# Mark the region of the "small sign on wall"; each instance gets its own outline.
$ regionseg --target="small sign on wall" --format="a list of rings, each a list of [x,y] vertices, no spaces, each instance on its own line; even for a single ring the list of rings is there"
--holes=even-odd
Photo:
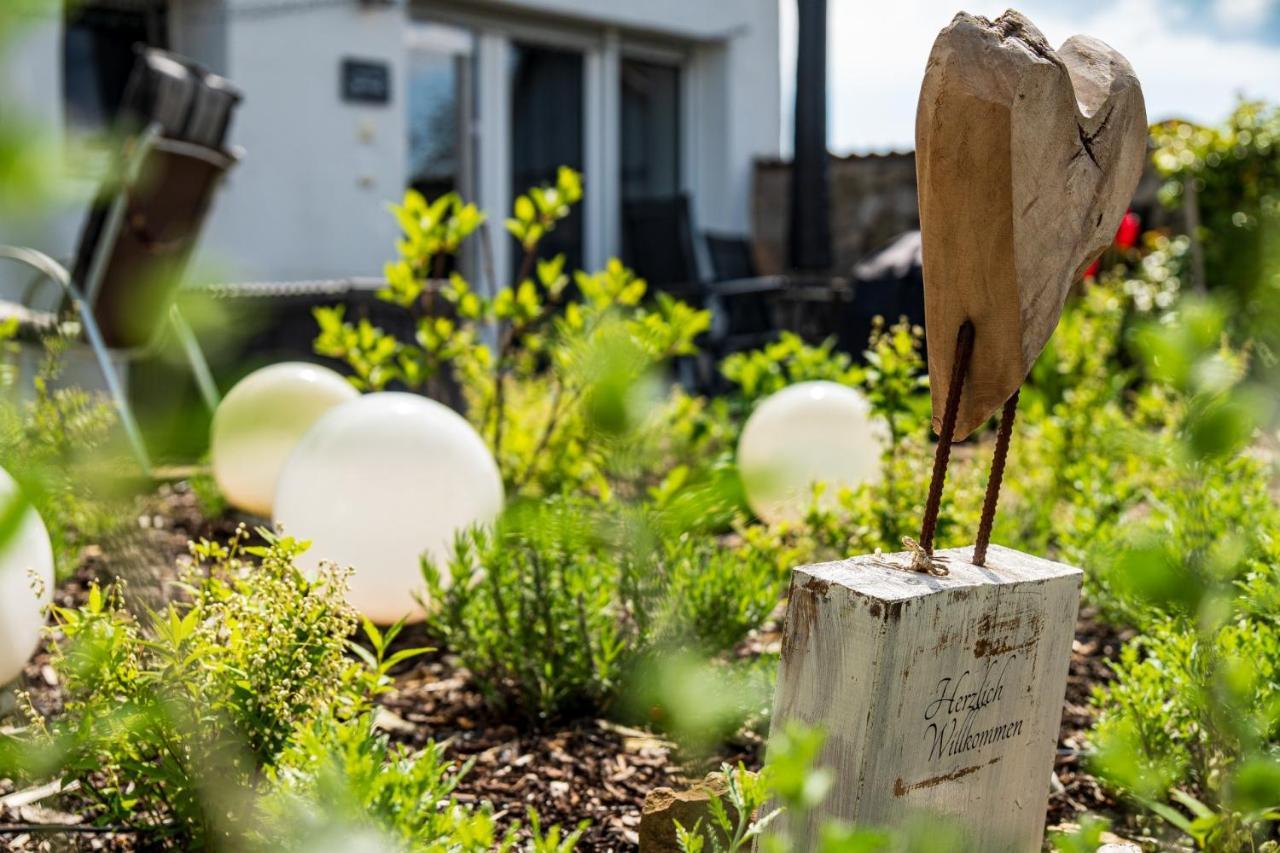
[[[391,76],[389,63],[384,61],[349,58],[343,58],[341,65],[341,96],[343,101],[352,103],[373,104],[388,104],[391,99]]]

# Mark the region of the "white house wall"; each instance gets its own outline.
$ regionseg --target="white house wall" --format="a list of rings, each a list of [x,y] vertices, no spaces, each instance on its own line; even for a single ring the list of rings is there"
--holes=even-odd
[[[409,12],[405,2],[364,4],[301,0],[171,0],[172,46],[231,78],[246,94],[233,124],[232,141],[247,153],[218,195],[196,265],[203,276],[241,280],[320,278],[378,274],[393,249],[397,231],[385,205],[402,194],[407,172],[406,40]],[[414,16],[462,10],[493,19],[566,27],[610,45],[604,56],[647,38],[674,45],[687,59],[685,66],[684,170],[697,228],[748,232],[753,160],[778,155],[780,125],[777,0],[472,0],[462,3],[417,2]],[[7,79],[0,97],[0,119],[17,104],[55,139],[62,135],[61,24],[51,19],[31,29],[1,63]],[[63,213],[51,219],[24,217],[21,223],[0,223],[0,242],[21,242],[66,258],[71,254],[93,182],[82,176],[69,181]],[[344,57],[386,62],[391,72],[391,101],[384,105],[350,104],[339,98],[340,66]],[[619,250],[616,210],[595,223],[596,258]],[[0,269],[0,296],[12,294]],[[603,136],[616,145],[616,129]]]
[[[397,231],[385,205],[401,196],[405,182],[406,140],[404,97],[404,11],[395,7],[315,4],[282,14],[253,13],[262,0],[230,0],[232,12],[226,32],[226,73],[246,94],[234,124],[233,141],[248,152],[217,200],[205,239],[203,257],[208,263],[232,265],[225,274],[237,279],[288,279],[378,274],[393,249]],[[390,103],[378,105],[345,103],[340,97],[340,64],[346,57],[386,62],[391,68]]]
[[[480,10],[496,10],[536,16],[558,16],[571,20],[588,20],[594,23],[695,40],[722,40],[741,36],[748,30],[772,31],[772,54],[777,54],[777,0],[608,0],[462,0],[467,6]]]
[[[5,40],[4,50],[0,55],[0,119],[7,127],[26,126],[44,138],[52,150],[51,165],[59,169],[65,164],[58,152],[62,138],[62,25],[56,16],[35,15],[23,21],[20,37]],[[69,256],[85,205],[92,193],[93,183],[66,176],[54,198],[34,200],[31,206],[0,219],[0,244],[14,244],[35,247],[60,258]],[[12,263],[0,263],[0,299],[16,298],[32,279],[31,272]]]

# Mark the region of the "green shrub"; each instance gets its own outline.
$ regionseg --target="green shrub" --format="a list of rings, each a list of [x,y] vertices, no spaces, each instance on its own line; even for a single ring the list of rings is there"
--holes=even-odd
[[[487,696],[496,703],[508,704],[532,717],[583,710],[605,704],[620,679],[622,660],[636,627],[618,613],[622,566],[609,560],[598,543],[597,512],[588,502],[556,500],[542,508],[520,507],[508,512],[493,531],[479,529],[459,538],[451,562],[442,567],[423,561],[431,607],[427,623],[461,658]],[[451,576],[452,582],[447,590],[442,585]]]
[[[316,582],[307,581],[291,564],[301,547],[290,540],[279,541],[260,551],[261,565],[247,563],[239,537],[226,546],[204,542],[192,548],[198,562],[190,577],[190,603],[174,604],[142,623],[124,610],[119,591],[92,588],[86,605],[78,609],[55,608],[56,623],[67,643],[52,646],[54,667],[62,677],[65,711],[46,727],[37,719],[33,747],[42,743],[63,774],[79,780],[104,823],[134,823],[139,815],[159,831],[199,846],[213,846],[231,830],[220,825],[218,805],[249,797],[258,767],[271,764],[298,728],[321,714],[335,713],[338,702],[354,687],[355,673],[344,652],[357,621],[345,603],[342,577],[326,571]]]
[[[762,399],[790,385],[806,381],[826,380],[855,387],[862,383],[864,370],[854,364],[851,355],[835,350],[835,339],[829,339],[816,346],[808,345],[800,336],[783,330],[778,340],[755,350],[730,354],[724,359],[720,368],[723,375],[734,387],[734,398],[747,409]]]
[[[1280,803],[1280,766],[1274,758],[1280,733],[1280,634],[1273,623],[1243,618],[1199,634],[1175,619],[1149,629],[1145,635],[1126,646],[1115,666],[1115,682],[1095,687],[1093,700],[1100,714],[1090,736],[1099,750],[1094,768],[1109,784],[1195,839],[1200,847],[1216,850],[1239,850],[1264,837]],[[1272,784],[1261,789],[1252,782],[1270,766]],[[1177,806],[1188,808],[1185,816]]]
[[[658,568],[665,580],[658,619],[659,631],[658,642],[714,652],[731,649],[751,631],[761,625],[777,605],[786,576],[765,553],[750,547],[727,548],[705,536],[685,535],[665,543]]]
[[[1165,388],[1174,405],[1158,444],[1135,458],[1162,474],[1143,480],[1149,490],[1133,523],[1110,534],[1110,552],[1098,551],[1104,601],[1110,616],[1143,628],[1143,635],[1123,649],[1114,682],[1094,691],[1099,720],[1090,736],[1097,749],[1095,766],[1107,783],[1207,850],[1251,849],[1273,833],[1280,797],[1280,694],[1280,635],[1276,635],[1277,599],[1272,591],[1280,558],[1280,516],[1270,494],[1267,469],[1246,452],[1267,412],[1264,395],[1249,383],[1245,353],[1225,344],[1226,317],[1218,302],[1184,300],[1177,313],[1138,328],[1134,338],[1149,383]]]
[[[1274,742],[1280,734],[1280,681],[1280,635],[1273,624],[1244,619],[1224,626],[1206,641],[1174,619],[1153,627],[1125,647],[1114,666],[1115,682],[1094,688],[1100,715],[1092,735],[1102,745],[1131,739],[1139,751],[1110,766],[1114,780],[1140,794],[1160,794],[1172,784],[1188,785],[1212,802],[1220,802],[1228,772],[1245,744]],[[1229,721],[1219,717],[1223,690],[1231,692],[1231,705],[1255,709],[1253,714]],[[1215,685],[1213,672],[1219,665],[1229,669],[1231,678]]]
[[[676,644],[712,655],[732,647],[767,616],[779,599],[783,574],[771,555],[750,546],[728,547],[707,536],[670,534],[669,521],[646,510],[620,509],[582,499],[556,498],[540,504],[513,506],[492,531],[477,530],[460,537],[447,567],[424,562],[430,604],[427,626],[455,651],[489,699],[534,721],[610,709],[630,669],[651,650]]]
[[[1193,620],[1206,598],[1242,579],[1251,571],[1274,557],[1274,538],[1280,531],[1280,512],[1275,505],[1266,465],[1254,457],[1242,455],[1215,462],[1203,461],[1184,463],[1181,476],[1170,476],[1158,491],[1148,492],[1123,525],[1100,536],[1090,551],[1092,593],[1106,617],[1120,624],[1144,627],[1148,620],[1162,621],[1169,614]],[[1162,462],[1155,454],[1137,456],[1155,467]]]
[[[99,823],[138,831],[144,843],[184,849],[306,849],[322,838],[369,836],[381,847],[428,851],[475,851],[512,848],[515,829],[499,839],[491,813],[462,804],[452,796],[459,775],[433,743],[416,753],[391,745],[373,726],[373,698],[390,687],[389,668],[422,650],[388,651],[399,625],[384,632],[365,622],[367,649],[352,642],[358,619],[345,603],[345,574],[325,568],[311,581],[292,564],[304,546],[289,539],[272,539],[262,548],[243,547],[243,531],[227,545],[203,542],[191,548],[196,561],[187,574],[184,600],[140,621],[121,606],[119,590],[93,588],[84,607],[53,611],[64,642],[52,646],[53,664],[63,683],[65,708],[49,721],[33,713],[26,729],[0,737],[0,775],[32,780],[52,777],[78,783],[73,806]],[[537,849],[571,850],[581,832],[542,831],[531,813]]]
[[[1161,189],[1162,200],[1172,208],[1182,207],[1189,187],[1193,189],[1201,226],[1199,237],[1203,244],[1205,281],[1232,299],[1232,323],[1247,333],[1273,337],[1266,324],[1274,322],[1276,305],[1267,293],[1277,280],[1275,232],[1280,225],[1280,108],[1258,102],[1241,102],[1221,127],[1203,127],[1180,121],[1170,121],[1152,126],[1153,163],[1166,180]]]

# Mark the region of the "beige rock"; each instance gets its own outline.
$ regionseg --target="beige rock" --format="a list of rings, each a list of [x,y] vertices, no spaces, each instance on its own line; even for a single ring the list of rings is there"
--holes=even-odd
[[[1028,18],[1010,9],[994,21],[960,12],[936,39],[927,66],[917,114],[917,167],[924,262],[928,354],[933,383],[933,428],[940,428],[959,327],[969,318],[975,326],[975,349],[957,416],[956,439],[966,437],[1002,405],[1020,385],[1055,328],[1071,285],[1110,243],[1140,178],[1146,153],[1147,122],[1140,84],[1126,59],[1098,39],[1074,35],[1055,52]]]
[[[1100,836],[1101,845],[1095,853],[1142,853],[1142,847],[1138,844],[1109,832],[1105,831]]]
[[[723,796],[727,789],[727,784],[722,775],[714,772],[688,790],[678,791],[664,787],[655,789],[646,796],[643,806],[639,834],[639,847],[642,853],[674,853],[679,850],[676,833],[676,821],[690,831],[700,819],[706,825],[709,816],[708,803],[713,796]]]

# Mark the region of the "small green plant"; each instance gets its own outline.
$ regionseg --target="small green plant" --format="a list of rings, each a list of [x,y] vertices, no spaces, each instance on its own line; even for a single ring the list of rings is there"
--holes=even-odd
[[[659,628],[658,642],[715,653],[732,648],[751,630],[760,626],[778,604],[786,575],[767,554],[751,546],[727,547],[708,537],[694,534],[680,536],[664,543],[657,568],[666,579],[657,620]]]
[[[769,808],[768,800],[770,792],[766,782],[767,773],[752,773],[741,764],[734,767],[725,764],[719,777],[724,780],[725,794],[713,796],[708,802],[709,818],[704,822],[700,820],[688,829],[677,821],[676,826],[677,842],[682,853],[737,853],[744,850],[751,850],[770,823],[780,814],[781,808]]]
[[[373,699],[390,687],[390,669],[422,649],[390,650],[400,626],[383,631],[364,622],[365,646],[353,642],[358,620],[345,603],[344,573],[329,568],[310,580],[293,566],[303,544],[269,536],[266,546],[245,547],[243,530],[227,544],[196,543],[180,601],[141,620],[122,607],[120,590],[93,587],[83,608],[55,608],[56,622],[66,641],[53,646],[53,663],[65,687],[63,713],[49,721],[33,713],[25,730],[0,736],[0,775],[33,780],[52,777],[78,783],[74,806],[99,823],[138,832],[147,842],[185,849],[253,850],[279,846],[279,838],[293,839],[298,850],[321,833],[368,833],[415,851],[511,849],[516,829],[499,838],[491,813],[458,803],[452,794],[459,774],[435,744],[415,753],[392,745],[374,728]],[[540,827],[530,815],[536,849],[571,850],[582,832]]]
[[[509,511],[493,531],[478,529],[459,538],[453,558],[446,567],[423,561],[430,602],[428,626],[459,654],[486,694],[496,703],[509,705],[535,719],[604,706],[617,684],[633,628],[617,612],[620,568],[603,554],[596,510],[587,502],[557,500],[545,507],[518,507]]]
[[[455,769],[440,744],[429,743],[417,753],[402,745],[393,745],[374,727],[372,714],[364,713],[347,723],[325,716],[300,733],[269,770],[271,789],[258,803],[262,823],[252,842],[252,849],[280,849],[303,851],[333,843],[333,838],[366,838],[378,848],[430,853],[449,851],[507,851],[518,849],[519,821],[500,834],[492,810],[462,805],[453,792],[470,765]],[[558,825],[543,831],[535,809],[530,811],[530,849],[559,853],[573,849],[581,837],[584,826],[564,834]]]
[[[767,762],[757,775],[740,766],[722,766],[724,794],[711,797],[708,818],[688,827],[676,823],[677,841],[683,853],[733,853],[756,849],[770,853],[789,853],[800,850],[833,853],[936,853],[967,849],[962,836],[938,820],[886,829],[850,825],[838,820],[814,821],[813,812],[825,801],[834,780],[830,769],[814,766],[826,736],[819,730],[803,727],[792,722],[771,736]]]
[[[115,414],[105,397],[73,387],[59,387],[63,355],[71,342],[61,337],[46,338],[44,355],[31,382],[29,398],[25,399],[16,367],[6,360],[0,379],[0,459],[0,465],[20,482],[25,496],[41,516],[49,532],[59,578],[71,574],[83,546],[108,539],[120,533],[132,519],[133,496],[123,467],[130,464],[112,443]],[[0,329],[0,347],[8,345],[14,330],[12,323],[7,329]]]
[[[256,551],[262,564],[249,565],[240,536],[226,546],[205,542],[192,546],[196,562],[188,583],[189,603],[172,605],[141,623],[124,609],[119,588],[93,588],[82,609],[55,608],[55,619],[67,643],[53,646],[53,664],[63,679],[65,711],[54,721],[34,720],[28,746],[53,768],[77,780],[103,822],[136,825],[140,818],[151,831],[199,846],[215,846],[231,831],[218,820],[219,808],[249,797],[257,768],[271,764],[290,741],[297,726],[321,714],[332,713],[355,675],[344,651],[357,620],[345,604],[342,577],[326,571],[316,582],[307,581],[291,564],[301,545],[282,539]]]
[[[582,499],[557,498],[538,505],[519,505],[509,510],[493,531],[476,530],[460,538],[448,566],[423,563],[430,601],[427,625],[457,654],[491,700],[534,721],[609,710],[633,666],[653,649],[677,646],[713,655],[734,646],[774,608],[781,594],[782,574],[771,555],[748,546],[729,547],[705,536],[666,534],[666,521],[643,509],[623,509]]]

